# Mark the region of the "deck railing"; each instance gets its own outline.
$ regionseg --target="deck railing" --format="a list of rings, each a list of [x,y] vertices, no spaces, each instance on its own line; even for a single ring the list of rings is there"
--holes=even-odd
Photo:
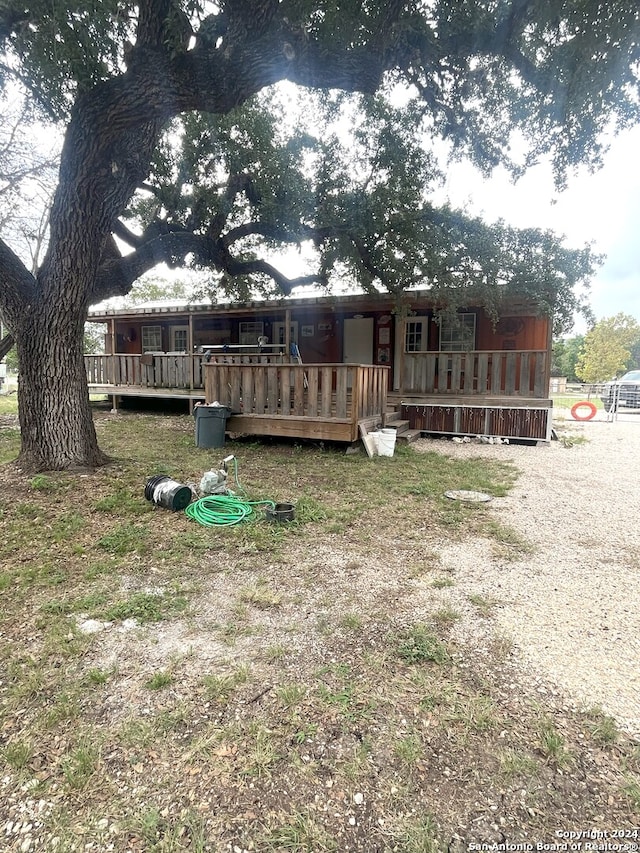
[[[383,366],[335,364],[227,364],[210,362],[204,366],[206,402],[216,401],[230,408],[234,414],[283,415],[302,418],[347,419],[357,425],[358,420],[381,415],[386,411],[389,367]]]
[[[281,354],[250,353],[240,354],[217,354],[148,353],[138,354],[85,355],[85,365],[89,384],[98,385],[138,386],[151,388],[204,389],[203,365],[210,362],[230,364],[255,364],[288,363],[290,358]]]
[[[542,350],[506,351],[494,351],[405,353],[402,389],[404,394],[455,395],[473,396],[480,395],[544,398],[548,396],[548,353]]]
[[[199,389],[204,387],[202,368],[204,356],[200,354],[191,355],[179,353],[175,354],[145,354],[85,355],[85,365],[89,384],[100,385],[135,386],[152,388]]]
[[[302,382],[304,391],[313,390],[317,381],[318,404],[313,402],[314,395],[307,393],[305,406],[318,411],[315,416],[320,417],[327,406],[328,396],[323,399],[321,388],[327,395],[329,388],[345,397],[347,389],[354,392],[358,407],[368,409],[370,399],[378,396],[377,383],[387,382],[388,368],[381,366],[289,363],[289,356],[260,354],[217,354],[207,361],[207,354],[85,355],[88,382],[92,385],[133,386],[182,390],[205,389],[204,370],[207,365],[214,368],[229,368],[235,377],[245,371],[245,384],[253,381],[261,395],[262,384],[272,382],[264,393],[273,401],[273,390],[281,381],[279,373],[272,373],[273,368],[289,370],[290,386]],[[404,353],[402,393],[408,395],[514,396],[543,399],[548,396],[548,353],[541,350],[522,351],[489,351]],[[347,412],[341,401],[341,411]]]

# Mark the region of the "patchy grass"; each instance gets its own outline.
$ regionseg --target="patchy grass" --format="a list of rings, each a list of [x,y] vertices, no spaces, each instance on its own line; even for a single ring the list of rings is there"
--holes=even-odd
[[[573,396],[563,395],[552,395],[554,409],[559,408],[565,408],[570,409],[577,403],[588,399],[595,406],[597,410],[604,410],[604,405],[602,401],[599,397],[595,396],[587,397],[578,393]]]
[[[615,720],[611,716],[607,715],[598,707],[594,707],[586,712],[585,716],[588,729],[595,741],[602,745],[610,745],[615,743],[621,735]]]
[[[444,663],[448,657],[446,647],[432,630],[428,626],[417,624],[399,637],[396,653],[400,659],[410,664],[420,664],[432,662],[438,664]]]
[[[520,560],[531,554],[535,551],[535,546],[521,535],[518,531],[508,525],[506,525],[496,519],[488,519],[484,528],[485,532],[492,539],[494,556],[507,561],[515,561]]]
[[[494,609],[500,602],[497,598],[490,596],[485,596],[478,594],[471,593],[466,595],[466,597],[469,602],[476,610],[480,616],[487,618],[491,615]]]
[[[143,497],[147,478],[164,472],[183,482],[198,482],[204,471],[219,464],[215,453],[194,447],[192,417],[104,413],[95,419],[102,446],[117,461],[90,476],[49,473],[26,479],[9,466],[1,470],[0,609],[0,808],[4,849],[83,850],[123,852],[244,850],[433,853],[480,843],[554,841],[557,827],[625,828],[640,823],[640,749],[598,709],[576,714],[549,700],[542,713],[532,688],[514,664],[510,640],[492,635],[479,646],[464,614],[488,617],[497,601],[459,591],[456,605],[444,606],[439,592],[455,583],[435,556],[442,541],[479,534],[492,540],[498,559],[521,559],[531,546],[499,521],[491,507],[450,502],[442,494],[448,489],[470,489],[503,496],[516,480],[513,466],[484,459],[459,460],[398,446],[394,458],[345,457],[342,448],[290,442],[235,442],[218,454],[234,453],[247,497],[296,504],[295,523],[273,526],[258,512],[254,520],[233,528],[203,529],[183,515],[151,506]],[[0,423],[0,459],[17,454],[18,438],[14,422]]]

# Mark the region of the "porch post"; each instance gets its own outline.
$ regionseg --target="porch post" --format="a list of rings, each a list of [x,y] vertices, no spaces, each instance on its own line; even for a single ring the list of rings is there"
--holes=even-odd
[[[396,314],[396,324],[395,328],[396,344],[395,351],[396,357],[394,360],[394,376],[392,382],[393,390],[403,392],[404,378],[405,343],[406,329],[406,312],[403,310],[400,314]]]
[[[291,363],[291,309],[287,308],[285,311],[285,333],[284,337],[285,343],[285,363]]]
[[[549,315],[547,318],[547,347],[545,369],[545,396],[550,398],[550,385],[551,363],[551,356],[553,344],[553,324],[552,319]]]
[[[194,378],[195,368],[195,357],[193,341],[193,316],[191,310],[188,315],[188,336],[187,349],[189,360],[189,374],[190,389],[191,393],[189,397],[188,411],[190,415],[193,414],[194,402],[192,395],[195,384]]]
[[[193,391],[194,387],[194,358],[193,333],[193,315],[189,312],[188,319],[188,335],[187,352],[189,353],[190,363],[190,390]]]
[[[117,339],[116,336],[116,322],[114,317],[112,317],[109,324],[111,341],[110,348],[109,373],[108,380],[111,384],[115,384],[115,366],[116,344]],[[114,410],[116,407],[116,402],[114,397]]]

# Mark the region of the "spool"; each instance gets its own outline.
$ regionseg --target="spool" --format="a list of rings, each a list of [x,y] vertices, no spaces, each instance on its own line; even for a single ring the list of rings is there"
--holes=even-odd
[[[191,501],[193,496],[190,488],[172,479],[166,475],[157,475],[148,479],[145,488],[144,494],[146,499],[158,506],[175,511],[183,510],[188,506]]]
[[[395,429],[382,429],[378,434],[378,455],[391,457],[394,455],[394,451],[397,434]]]
[[[295,509],[293,504],[287,503],[276,503],[273,508],[269,507],[266,511],[266,516],[268,520],[278,523],[285,523],[294,520],[295,514]]]

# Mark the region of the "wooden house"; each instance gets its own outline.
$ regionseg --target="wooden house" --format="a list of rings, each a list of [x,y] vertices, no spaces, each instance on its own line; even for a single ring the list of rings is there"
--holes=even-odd
[[[407,292],[403,312],[396,312],[392,297],[384,294],[284,299],[225,305],[149,305],[117,310],[92,310],[88,320],[106,324],[105,355],[85,355],[90,392],[112,395],[115,404],[123,396],[181,397],[190,402],[217,400],[233,410],[227,425],[230,432],[356,441],[361,427],[403,420],[414,431],[450,435],[485,435],[548,441],[551,429],[551,402],[548,396],[551,354],[551,322],[527,303],[512,301],[502,307],[500,320],[494,324],[481,307],[469,306],[452,318],[439,318],[428,291]]]

